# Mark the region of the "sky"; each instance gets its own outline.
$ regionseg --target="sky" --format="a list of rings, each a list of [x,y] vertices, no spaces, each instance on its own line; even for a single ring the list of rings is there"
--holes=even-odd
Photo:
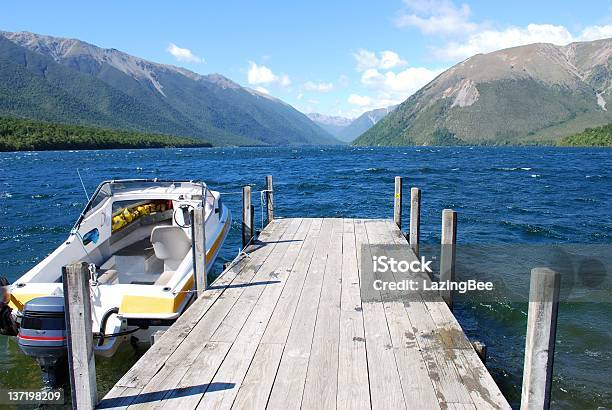
[[[0,10],[0,30],[32,32],[62,37],[76,38],[106,48],[113,48],[156,62],[181,66],[201,74],[219,73],[240,84],[280,98],[305,113],[316,112],[353,118],[368,110],[400,103],[445,69],[475,54],[535,42],[549,42],[562,45],[572,42],[612,37],[612,6],[607,1],[462,1],[444,0],[260,1],[126,1],[108,0],[96,2],[70,1],[34,2],[3,0]]]

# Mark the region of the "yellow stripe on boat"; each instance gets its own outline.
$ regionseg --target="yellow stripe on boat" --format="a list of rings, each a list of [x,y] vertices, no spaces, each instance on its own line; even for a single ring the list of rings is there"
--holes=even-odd
[[[31,300],[38,297],[49,296],[49,294],[33,293],[19,293],[19,289],[14,289],[11,293],[9,304],[10,307],[17,310],[22,311],[25,304]]]

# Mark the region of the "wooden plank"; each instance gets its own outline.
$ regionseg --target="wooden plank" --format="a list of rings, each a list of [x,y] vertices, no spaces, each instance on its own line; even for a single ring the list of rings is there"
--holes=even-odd
[[[453,403],[446,403],[446,405],[448,409],[457,410],[475,410],[478,408],[473,404]]]
[[[405,398],[407,408],[440,409],[432,382],[416,342],[413,326],[398,292],[381,291],[381,295],[390,335],[393,347],[393,351],[403,394]],[[381,223],[368,225],[368,236],[378,243],[387,244],[404,244],[406,252],[405,256],[407,260],[415,260],[416,256],[411,248],[407,245],[405,240],[397,228],[391,224],[383,222]],[[384,281],[398,281],[405,278],[390,271],[380,275]]]
[[[302,219],[292,219],[289,226],[281,238],[279,243],[271,254],[268,259],[268,263],[264,263],[253,279],[244,290],[240,296],[240,303],[236,303],[226,317],[212,336],[210,340],[219,341],[233,342],[236,338],[239,332],[267,285],[275,282],[279,282],[277,277],[273,274],[278,268],[279,261],[283,259],[293,240],[299,241],[297,244],[301,246],[301,242],[305,233],[308,229],[309,223],[305,224],[302,235],[297,234],[302,224]]]
[[[113,389],[100,401],[96,407],[98,409],[110,409],[115,410],[126,409],[128,405],[132,403],[136,397],[141,391],[141,388],[120,387],[122,388]]]
[[[420,352],[417,347],[407,347],[405,348],[394,348],[395,357],[400,375],[400,379],[406,402],[407,409],[441,409],[436,392],[426,365]]]
[[[282,353],[284,348],[284,344],[272,343],[260,343],[246,376],[241,385],[233,405],[231,409],[242,409],[246,410],[253,409],[265,409],[268,399],[276,374],[277,369],[281,359]]]
[[[353,220],[344,220],[342,267],[342,288],[340,310],[340,328],[338,358],[338,389],[336,403],[337,409],[349,410],[370,409],[370,396],[364,331],[361,301],[357,253],[355,242],[355,228]]]
[[[473,347],[453,314],[443,300],[435,301],[428,300],[424,302],[435,325],[435,333],[441,341],[445,348],[473,350]]]
[[[210,383],[228,353],[232,345],[231,343],[221,342],[208,342],[176,387],[170,393],[160,405],[165,409],[186,409],[195,408],[206,390],[215,389],[222,389],[233,388],[233,385],[221,383]]]
[[[457,350],[451,349],[423,349],[421,353],[428,370],[429,376],[432,381],[439,401],[446,403],[457,403],[472,404],[473,401],[467,388],[463,383],[455,364]]]
[[[316,320],[316,314],[320,298],[327,256],[331,236],[332,220],[324,219],[313,258],[308,270],[306,282],[302,291],[288,337],[276,378],[269,398],[268,407],[272,409],[280,409],[299,408],[301,403]]]
[[[510,409],[511,407],[501,392],[490,374],[474,350],[462,349],[460,350],[453,350],[455,357],[455,363],[462,381],[467,388],[474,403],[476,408],[481,409],[487,408],[500,409]]]
[[[302,401],[302,408],[309,409],[318,409],[322,408],[331,409],[336,407],[338,363],[339,330],[342,272],[343,232],[343,220],[334,218],[331,236],[331,241],[328,252],[320,300],[318,308],[313,340]]]
[[[270,276],[277,279],[277,283],[272,283],[265,286],[264,290],[236,339],[214,378],[212,383],[232,383],[236,387],[229,389],[207,391],[198,407],[201,408],[230,409],[257,349],[266,327],[276,305],[291,270],[300,252],[310,225],[311,220],[307,220],[300,226],[300,230],[294,236],[288,235],[282,241],[288,247],[286,252],[268,266],[277,268],[270,272]]]
[[[377,301],[362,302],[365,333],[371,400],[372,409],[405,409],[406,407],[394,354],[393,348],[381,295]],[[380,243],[377,235],[370,236],[371,227],[380,221],[356,221],[355,231],[358,249],[364,244]],[[360,272],[362,276],[362,282],[373,283],[362,275],[366,272]],[[368,246],[364,251],[370,253]]]
[[[264,408],[267,402],[287,338],[304,282],[315,248],[322,223],[322,219],[313,219],[310,229],[281,294],[260,344],[259,348],[236,397],[234,407],[250,406],[252,408]],[[264,348],[261,353],[262,345],[269,344],[282,347],[278,356],[274,354],[265,361],[257,359],[259,354],[268,356],[270,352],[268,348]],[[255,404],[260,402],[261,406]]]
[[[262,343],[286,343],[287,339],[300,296],[303,290],[304,285],[309,266],[310,266],[323,221],[322,219],[312,219],[311,228],[289,278],[279,301],[262,339]]]

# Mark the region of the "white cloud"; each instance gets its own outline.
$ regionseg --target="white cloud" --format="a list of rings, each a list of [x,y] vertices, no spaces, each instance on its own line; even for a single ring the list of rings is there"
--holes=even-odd
[[[400,103],[430,81],[443,70],[439,69],[430,69],[422,67],[408,67],[403,69],[407,64],[396,52],[389,50],[382,51],[377,53],[366,49],[361,49],[352,55],[355,57],[357,71],[361,72],[360,84],[372,93],[367,96],[355,94],[351,94],[348,99],[349,103],[358,107],[353,110],[354,114],[358,115],[364,111],[373,109],[386,107]]]
[[[598,25],[586,27],[581,33],[579,37],[579,41],[590,41],[599,39],[610,38],[612,37],[612,24],[609,25],[597,26]]]
[[[249,84],[254,85],[266,85],[277,84],[287,88],[291,83],[289,76],[285,74],[277,75],[269,68],[263,65],[258,65],[252,61],[248,63],[250,64],[249,69],[247,75],[247,79]]]
[[[395,24],[399,27],[415,27],[425,34],[444,34],[467,33],[472,32],[478,29],[479,25],[470,21],[471,10],[467,3],[457,7],[451,0],[404,0],[405,5],[405,9],[401,11],[395,20]]]
[[[361,81],[363,85],[368,86],[381,92],[401,98],[406,98],[425,85],[444,70],[438,69],[431,69],[420,67],[411,67],[399,72],[387,71],[386,73],[382,73],[375,69],[371,69],[367,70],[362,74]]]
[[[348,98],[348,100],[349,104],[356,105],[362,107],[369,106],[373,103],[372,102],[371,98],[367,96],[363,96],[356,94],[351,94]]]
[[[407,65],[406,61],[402,60],[396,52],[389,50],[385,50],[378,53],[378,54],[372,51],[363,49],[360,49],[355,53],[353,55],[357,63],[356,67],[358,71],[362,71],[373,68],[389,70],[388,69]]]
[[[193,54],[190,49],[184,48],[179,47],[173,43],[170,43],[166,50],[175,57],[178,61],[196,63],[201,63],[205,62],[203,59]]]
[[[525,27],[510,27],[503,30],[485,30],[471,34],[464,42],[451,42],[434,51],[435,56],[444,60],[455,61],[464,59],[479,53],[485,53],[506,48],[540,42],[564,45],[576,41],[584,41],[612,37],[612,25],[586,27],[580,34],[575,36],[564,26],[547,24],[530,24]]]
[[[441,69],[432,69],[421,67],[409,67],[399,71],[389,70],[380,70],[376,68],[370,68],[363,71],[360,80],[362,85],[371,91],[372,95],[367,96],[351,94],[347,102],[360,108],[353,109],[353,114],[358,115],[365,111],[380,108],[388,107],[402,102],[415,92],[424,86],[439,74],[445,70]]]
[[[304,90],[309,91],[314,91],[324,93],[331,91],[333,88],[333,83],[319,82],[307,81],[303,86]]]
[[[284,74],[280,76],[280,85],[284,87],[287,87],[291,85],[291,82],[288,75]]]

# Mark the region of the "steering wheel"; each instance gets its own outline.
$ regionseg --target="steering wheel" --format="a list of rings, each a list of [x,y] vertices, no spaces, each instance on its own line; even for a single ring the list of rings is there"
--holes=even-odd
[[[174,222],[180,227],[183,228],[187,228],[191,227],[191,213],[194,209],[193,205],[183,204],[174,210],[173,215]],[[179,223],[179,222],[176,217],[178,210],[182,211],[183,215],[183,220],[184,224]],[[188,218],[189,219],[189,223],[185,222]],[[188,217],[185,216],[188,215]]]

